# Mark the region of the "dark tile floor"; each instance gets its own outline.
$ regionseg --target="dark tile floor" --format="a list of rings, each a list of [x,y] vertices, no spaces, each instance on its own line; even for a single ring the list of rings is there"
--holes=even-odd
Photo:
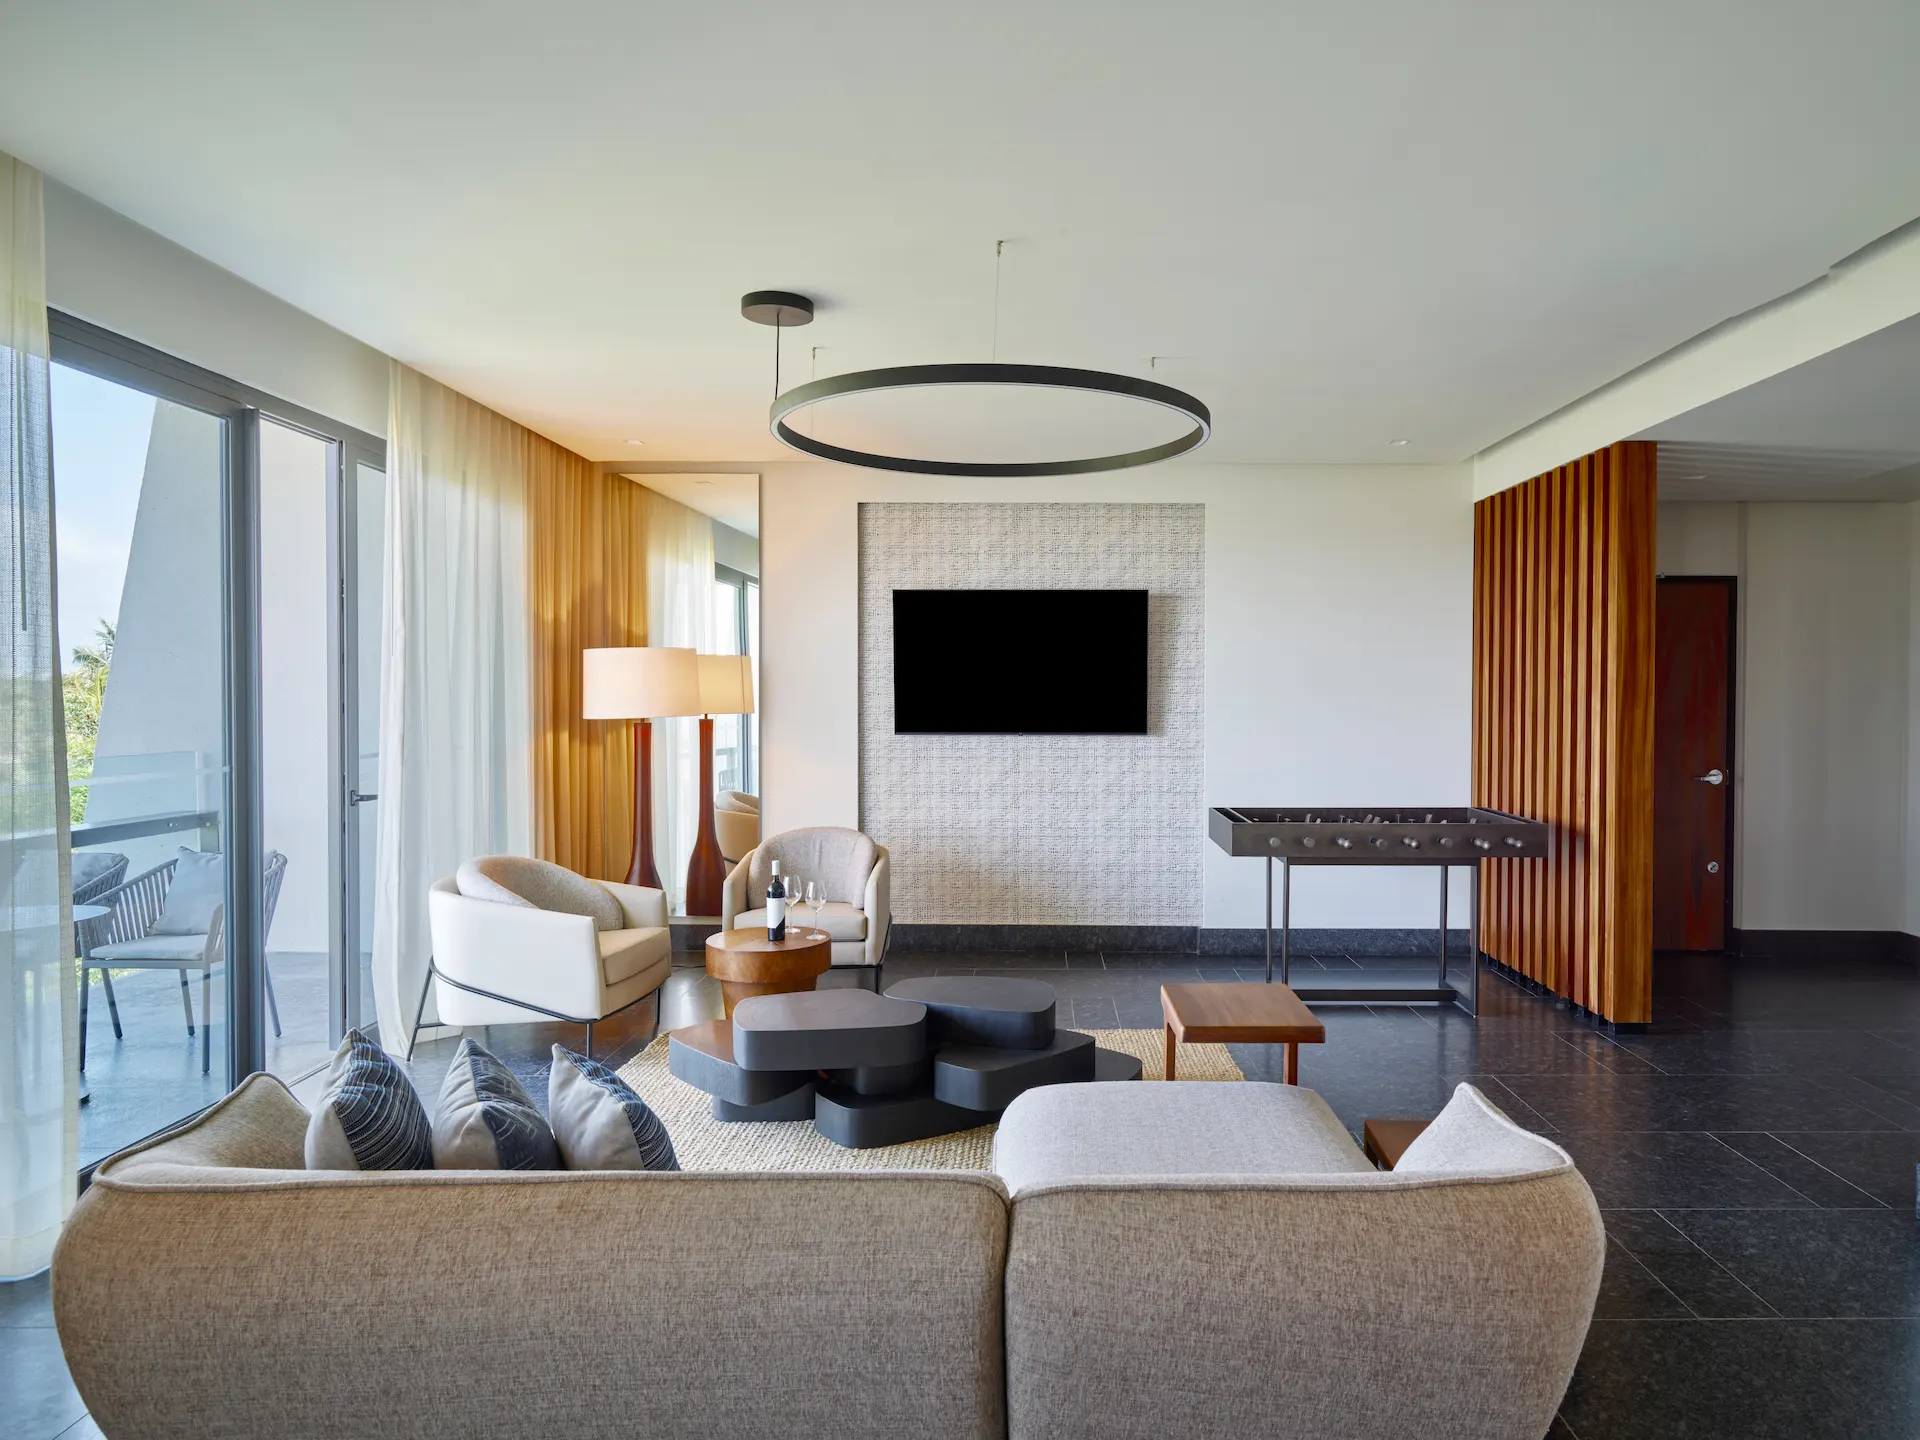
[[[1300,1074],[1356,1132],[1367,1116],[1433,1114],[1461,1079],[1472,1079],[1518,1119],[1565,1144],[1577,1157],[1603,1208],[1610,1238],[1606,1273],[1592,1332],[1553,1435],[1579,1437],[1908,1437],[1920,1434],[1920,1241],[1914,1180],[1920,1163],[1920,976],[1906,966],[1662,956],[1656,966],[1656,1024],[1644,1033],[1610,1035],[1555,1004],[1483,975],[1481,1018],[1429,1007],[1322,1006],[1329,1044],[1303,1050]],[[1157,1026],[1159,985],[1168,980],[1259,978],[1258,968],[1182,955],[1051,953],[896,955],[887,977],[980,970],[1045,978],[1060,992],[1062,1018],[1090,1028]],[[41,1279],[0,1288],[0,1434],[27,1440],[94,1434],[61,1364]],[[501,1027],[486,1038],[542,1098],[548,1045],[579,1046],[579,1027]],[[719,1013],[716,989],[698,969],[680,970],[668,986],[664,1020],[671,1027]],[[617,1064],[651,1039],[652,1015],[643,1007],[599,1031],[598,1042]],[[423,1045],[412,1066],[417,1085],[433,1094],[455,1044]],[[1333,954],[1295,959],[1295,965],[1378,974],[1407,964]],[[1277,1056],[1257,1047],[1234,1047],[1250,1078],[1278,1078]]]

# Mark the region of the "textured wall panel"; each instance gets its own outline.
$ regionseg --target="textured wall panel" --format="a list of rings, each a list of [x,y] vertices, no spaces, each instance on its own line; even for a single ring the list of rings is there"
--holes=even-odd
[[[860,505],[860,693],[862,826],[892,852],[892,913],[902,923],[1198,925],[1202,918],[1205,506],[1165,504],[865,504]],[[1149,734],[1145,736],[924,736],[893,733],[892,592],[896,589],[1147,589],[1149,593]],[[993,684],[987,673],[956,674],[956,683]]]
[[[1484,500],[1475,507],[1474,803],[1551,822],[1555,833],[1547,862],[1506,862],[1483,865],[1482,949],[1492,957],[1611,1021],[1636,1024],[1651,1019],[1655,445],[1624,441]]]

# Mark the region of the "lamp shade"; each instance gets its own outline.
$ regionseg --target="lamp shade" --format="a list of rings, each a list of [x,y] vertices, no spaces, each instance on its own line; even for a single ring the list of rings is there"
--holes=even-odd
[[[662,647],[589,648],[583,651],[583,719],[639,719],[702,714],[699,658],[692,648]]]
[[[755,710],[751,658],[743,655],[703,655],[698,657],[702,714],[751,714]]]

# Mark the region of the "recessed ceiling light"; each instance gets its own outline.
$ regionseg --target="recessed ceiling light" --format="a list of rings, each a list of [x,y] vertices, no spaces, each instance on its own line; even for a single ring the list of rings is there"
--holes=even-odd
[[[711,479],[696,479],[694,483],[701,485],[710,485],[714,483]]]
[[[1403,447],[1409,445],[1410,441],[1405,438],[1395,438],[1388,442],[1390,446],[1397,447]]]
[[[628,439],[623,442],[630,446],[640,446],[645,444],[645,441],[640,439]]]
[[[1697,473],[1695,474],[1680,475],[1673,478],[1682,481],[1704,481],[1709,477],[1703,473]]]

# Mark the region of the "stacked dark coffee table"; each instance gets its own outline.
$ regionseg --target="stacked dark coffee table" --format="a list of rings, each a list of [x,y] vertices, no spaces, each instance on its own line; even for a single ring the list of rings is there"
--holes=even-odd
[[[988,1124],[1027,1088],[1058,1083],[1140,1079],[1140,1060],[1096,1045],[1092,1035],[1056,1028],[1054,990],[1039,981],[977,976],[907,979],[880,995],[856,988],[757,996],[739,1001],[731,1017],[670,1032],[671,1073],[713,1096],[713,1113],[719,1121],[812,1121],[822,1134],[848,1148],[881,1147]]]

